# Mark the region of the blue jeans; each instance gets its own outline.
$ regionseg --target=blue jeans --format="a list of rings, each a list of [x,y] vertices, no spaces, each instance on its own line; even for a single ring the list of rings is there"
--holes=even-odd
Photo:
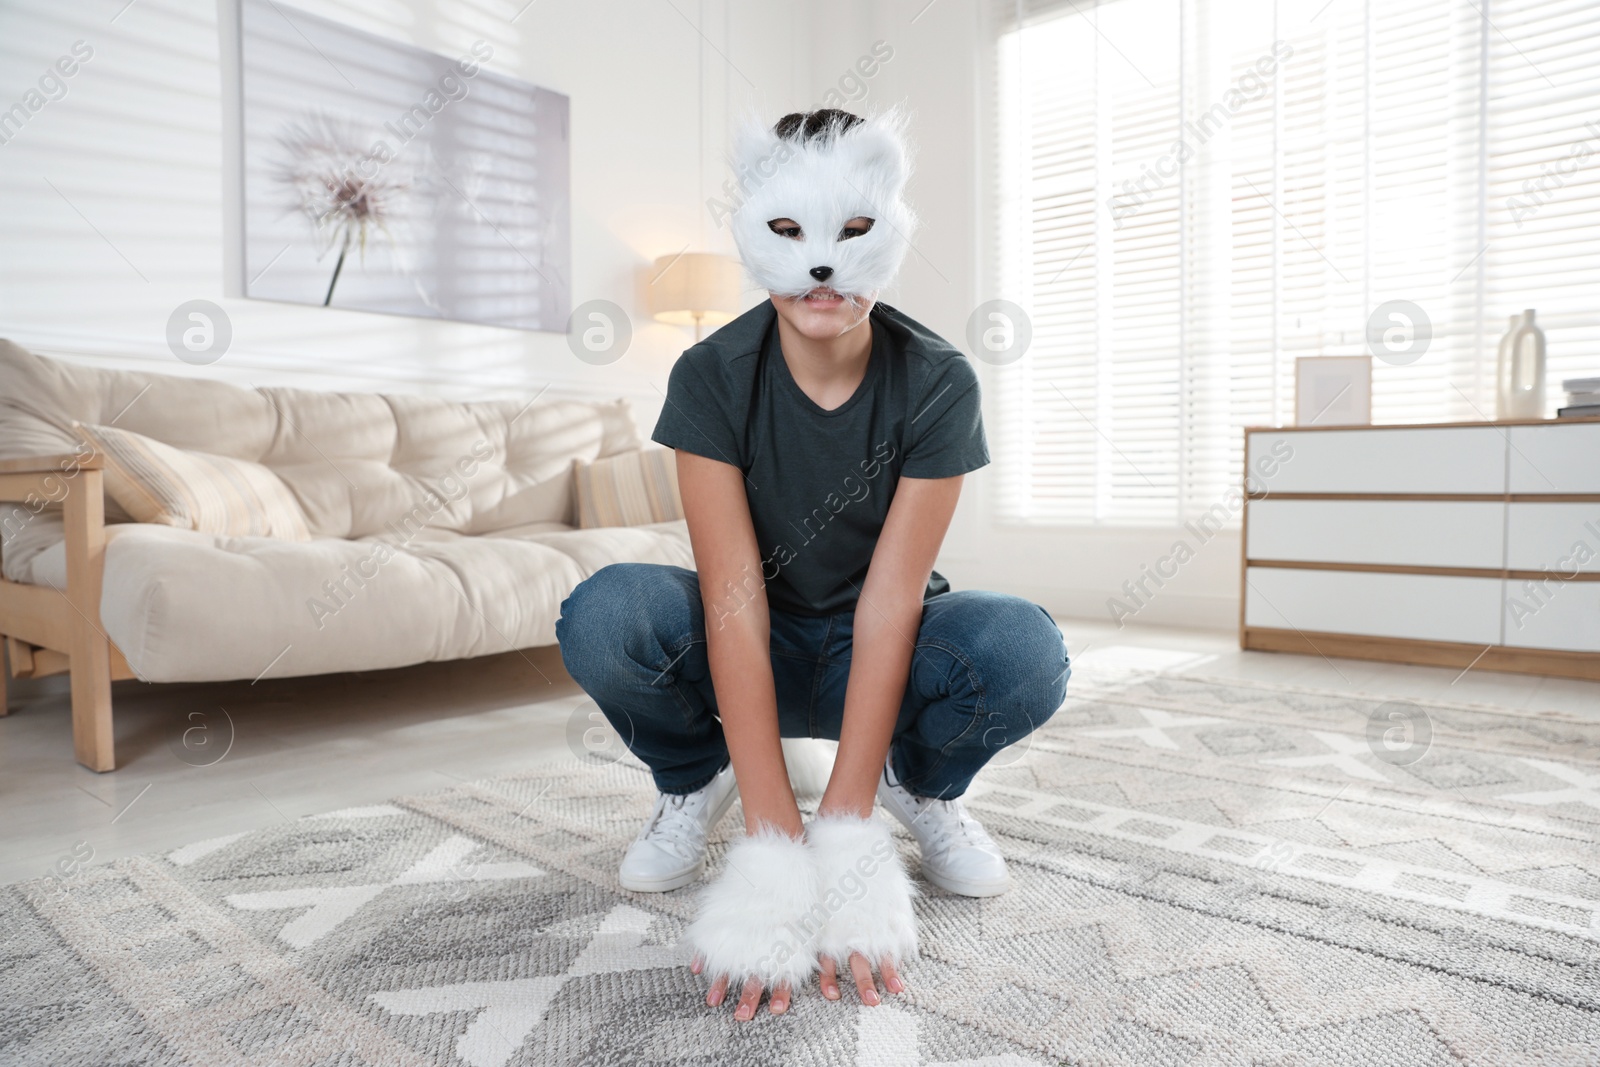
[[[595,702],[630,750],[652,770],[659,791],[684,794],[705,786],[729,761],[708,664],[704,615],[697,573],[674,565],[625,563],[606,566],[580,584],[562,604],[556,631],[566,669]],[[913,794],[943,798],[960,797],[983,764],[1045,722],[1063,702],[1070,668],[1063,635],[1045,609],[1018,597],[986,591],[951,591],[927,598],[890,751],[896,775]],[[781,736],[839,739],[851,659],[853,611],[815,618],[771,610],[771,655]]]

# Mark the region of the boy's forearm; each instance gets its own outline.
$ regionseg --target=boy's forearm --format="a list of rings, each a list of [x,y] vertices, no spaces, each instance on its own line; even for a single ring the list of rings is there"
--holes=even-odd
[[[922,609],[920,597],[874,594],[870,579],[856,607],[852,659],[839,746],[833,772],[820,807],[822,811],[869,816],[906,688]]]
[[[854,611],[854,644],[838,756],[823,802],[824,810],[868,816],[872,810],[877,785],[905,695],[922,616],[923,596],[939,549],[960,495],[961,475],[935,479],[901,478]]]
[[[799,837],[802,822],[784,769],[770,656],[770,624],[760,558],[741,471],[733,465],[681,451],[676,456],[680,487],[700,586],[711,679],[749,830],[766,824]]]
[[[707,618],[708,658],[724,734],[738,783],[747,832],[765,824],[796,837],[802,833],[802,821],[784,765],[777,712],[776,694],[770,659],[770,626],[765,604],[760,602],[714,622]]]

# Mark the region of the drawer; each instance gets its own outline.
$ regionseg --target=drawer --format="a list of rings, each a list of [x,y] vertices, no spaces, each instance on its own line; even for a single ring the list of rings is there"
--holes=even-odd
[[[1514,493],[1600,493],[1600,422],[1553,422],[1547,425],[1510,427],[1510,491]]]
[[[1500,578],[1483,578],[1248,567],[1246,573],[1245,614],[1246,626],[1489,645],[1500,643],[1503,588]]]
[[[1503,502],[1327,500],[1267,499],[1249,501],[1247,557],[1252,560],[1354,563],[1500,569],[1503,564],[1506,506]]]
[[[1600,573],[1600,502],[1587,503],[1513,503],[1508,506],[1507,565],[1512,570],[1550,570],[1561,575],[1579,572]]]
[[[1250,488],[1270,492],[1468,494],[1502,494],[1505,490],[1507,445],[1504,430],[1491,427],[1450,427],[1442,428],[1371,428],[1292,432],[1263,431],[1249,434],[1247,475]]]
[[[1505,609],[1505,644],[1515,647],[1590,652],[1600,652],[1600,581],[1532,582],[1512,580],[1507,582]]]

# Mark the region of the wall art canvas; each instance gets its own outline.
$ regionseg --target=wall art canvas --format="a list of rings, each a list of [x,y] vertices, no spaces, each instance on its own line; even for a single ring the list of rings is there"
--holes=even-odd
[[[454,56],[438,54],[307,13],[276,0],[241,0],[238,15],[241,182],[240,284],[245,297],[564,333],[570,309],[569,97],[493,71],[495,47],[481,40]]]

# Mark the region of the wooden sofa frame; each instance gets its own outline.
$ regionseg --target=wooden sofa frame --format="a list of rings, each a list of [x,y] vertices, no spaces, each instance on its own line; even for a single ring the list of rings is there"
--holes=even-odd
[[[33,515],[58,506],[63,514],[67,560],[67,590],[0,580],[0,639],[10,672],[0,665],[0,715],[9,711],[7,700],[8,677],[29,678],[70,672],[71,705],[75,755],[79,763],[98,772],[115,770],[111,682],[136,677],[101,625],[99,615],[105,551],[102,457],[92,453],[84,455],[69,454],[0,461],[0,503],[24,504]]]

